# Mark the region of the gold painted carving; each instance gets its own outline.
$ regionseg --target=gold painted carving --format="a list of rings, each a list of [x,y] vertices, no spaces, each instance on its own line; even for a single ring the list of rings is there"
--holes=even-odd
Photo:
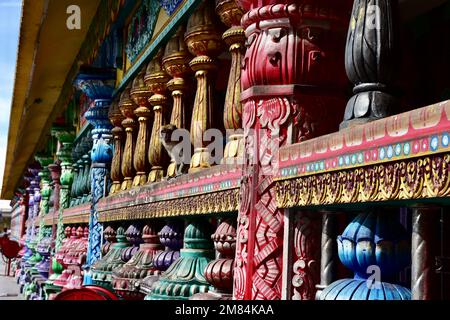
[[[309,176],[277,182],[277,201],[279,207],[286,208],[299,206],[322,205],[363,202],[373,202],[395,200],[409,200],[423,198],[445,197],[450,195],[450,174],[449,170],[450,154],[442,154],[437,156],[413,159],[406,161],[394,162],[348,170]]]
[[[124,178],[121,188],[121,190],[129,190],[132,186],[134,175],[135,173],[133,165],[133,157],[135,145],[134,140],[134,132],[136,125],[134,111],[137,107],[131,99],[130,96],[131,86],[131,82],[121,95],[119,106],[120,110],[125,118],[122,122],[122,125],[125,129],[126,134],[126,138],[122,162],[122,174]]]
[[[126,220],[130,220],[156,218],[177,217],[187,215],[201,215],[219,213],[234,212],[238,210],[239,204],[239,189],[235,188],[213,193],[202,194],[190,197],[179,198],[129,207],[128,206],[118,209],[103,211],[99,213],[99,222]]]
[[[149,161],[152,167],[148,177],[148,182],[151,183],[161,181],[164,175],[164,171],[163,166],[166,154],[163,150],[163,147],[160,138],[160,130],[163,125],[165,125],[163,110],[167,103],[167,98],[165,95],[167,88],[167,84],[171,77],[163,70],[161,61],[164,50],[162,47],[148,65],[145,77],[145,82],[149,89],[153,94],[149,99],[150,104],[153,106],[154,116],[154,120],[152,129],[148,154]]]
[[[172,78],[167,85],[168,89],[172,92],[173,102],[173,106],[171,116],[170,123],[181,129],[186,129],[186,108],[184,100],[185,98],[185,91],[187,88],[187,84],[185,78],[191,71],[189,66],[189,62],[192,58],[187,48],[184,38],[185,29],[181,26],[169,41],[166,46],[164,56],[162,62],[163,66],[166,71]],[[167,177],[174,177],[176,174],[176,162],[172,160],[167,170]]]
[[[242,17],[243,13],[242,9],[237,5],[235,0],[221,0],[216,3],[216,11],[224,24],[231,28],[225,31],[222,37],[228,46],[231,54],[231,65],[224,107],[224,121],[225,129],[230,130],[242,129],[242,105],[240,101],[241,87],[240,78],[241,80],[241,68],[242,60],[245,49],[244,45],[245,41],[245,35],[244,30],[240,25],[240,21]],[[227,144],[224,151],[224,156],[222,163],[231,164],[242,160],[244,152],[244,145],[243,134],[237,133],[229,137],[230,141]]]
[[[197,87],[191,123],[191,140],[194,146],[194,154],[191,160],[190,168],[189,172],[193,172],[210,167],[210,154],[204,136],[205,131],[211,128],[213,104],[213,93],[212,74],[217,68],[214,58],[221,53],[223,46],[222,40],[220,34],[215,27],[217,23],[214,14],[214,1],[203,1],[193,14],[189,17],[185,40],[191,53],[196,56],[190,63],[191,68],[195,71],[195,76],[197,80]]]
[[[148,166],[147,157],[147,149],[149,144],[148,129],[148,123],[151,113],[149,99],[151,93],[145,83],[144,78],[146,74],[146,70],[142,69],[133,82],[133,84],[131,91],[131,97],[139,107],[134,110],[134,114],[138,117],[139,127],[134,155],[134,169],[137,171],[133,181],[133,187],[145,185],[147,181]]]
[[[111,166],[111,173],[112,185],[110,191],[110,195],[120,191],[123,178],[121,169],[121,165],[123,150],[122,142],[123,140],[123,129],[121,125],[122,121],[126,118],[122,114],[119,109],[118,101],[114,101],[111,106],[109,114],[109,118],[113,126],[112,132],[114,139],[114,153]]]

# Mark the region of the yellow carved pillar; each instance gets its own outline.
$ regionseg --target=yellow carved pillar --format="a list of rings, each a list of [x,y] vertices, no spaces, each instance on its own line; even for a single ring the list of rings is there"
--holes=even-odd
[[[241,87],[240,78],[241,80],[241,65],[244,52],[245,35],[244,30],[240,25],[240,23],[243,13],[242,9],[237,5],[235,0],[220,0],[216,2],[216,11],[224,24],[230,28],[221,36],[228,46],[231,54],[231,65],[224,107],[224,125],[226,130],[233,130],[242,129],[242,106],[240,101]],[[229,141],[225,147],[223,163],[232,164],[240,161],[242,164],[242,159],[244,151],[244,142],[242,133],[235,132],[229,137]]]
[[[183,78],[192,71],[189,66],[189,63],[192,58],[184,41],[184,28],[180,27],[175,34],[169,41],[166,46],[164,56],[162,62],[163,66],[166,71],[172,78],[167,84],[168,89],[172,92],[173,102],[173,106],[171,115],[170,124],[174,125],[179,129],[186,129],[186,113],[184,101],[184,93],[187,88],[186,80]],[[174,177],[176,174],[176,164],[174,160],[172,160],[167,170],[167,177]]]
[[[133,165],[133,156],[135,143],[134,142],[134,131],[136,126],[136,122],[134,114],[134,110],[136,109],[136,106],[130,97],[131,85],[130,83],[126,88],[122,94],[120,99],[119,106],[120,110],[125,118],[122,122],[122,126],[125,128],[126,134],[126,138],[123,156],[122,161],[122,172],[124,179],[122,185],[121,190],[129,190],[132,186],[135,171]]]
[[[119,106],[117,101],[113,101],[109,114],[109,118],[113,126],[112,132],[114,139],[114,153],[111,166],[111,173],[112,185],[110,191],[110,195],[120,191],[123,177],[121,169],[121,165],[123,150],[122,141],[123,143],[123,129],[121,125],[122,122],[125,118],[119,110]]]
[[[148,167],[147,156],[147,151],[149,139],[148,136],[148,121],[151,115],[149,99],[151,93],[143,80],[147,71],[144,68],[138,75],[134,81],[131,91],[131,97],[139,107],[133,112],[138,118],[139,128],[134,155],[134,166],[136,173],[133,183],[133,186],[140,186],[146,184],[147,180]]]
[[[213,81],[212,73],[217,69],[214,58],[222,52],[223,45],[221,37],[216,27],[217,23],[214,11],[214,1],[203,1],[202,3],[189,18],[185,40],[191,53],[196,56],[190,63],[191,68],[195,71],[195,76],[197,80],[197,87],[191,124],[191,141],[194,146],[194,154],[191,160],[190,168],[189,172],[193,172],[210,167],[210,154],[207,148],[207,141],[204,141],[204,135],[205,131],[211,128],[212,113],[213,107]]]
[[[163,70],[161,62],[163,53],[163,49],[160,49],[159,51],[149,64],[147,68],[147,72],[145,78],[145,82],[149,89],[153,94],[149,99],[150,104],[153,106],[154,118],[149,148],[148,153],[149,161],[152,167],[147,181],[150,183],[161,181],[164,175],[163,162],[164,164],[165,153],[163,153],[163,147],[160,138],[160,129],[165,123],[164,118],[163,109],[167,103],[167,98],[165,95],[167,88],[167,83],[170,79],[170,76]]]

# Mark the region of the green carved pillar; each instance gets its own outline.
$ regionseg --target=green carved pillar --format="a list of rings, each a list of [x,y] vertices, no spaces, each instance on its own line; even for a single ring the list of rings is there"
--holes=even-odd
[[[60,144],[59,152],[57,152],[57,156],[61,162],[61,175],[60,182],[61,186],[57,228],[56,242],[55,247],[55,253],[60,249],[64,235],[63,214],[63,210],[69,207],[70,201],[70,190],[73,179],[72,155],[72,151],[74,136],[72,133],[65,131],[60,131],[55,134]]]
[[[40,220],[38,236],[37,242],[40,243],[44,236],[45,223],[44,220],[45,215],[49,213],[49,202],[52,190],[50,185],[51,181],[50,177],[50,173],[48,169],[48,165],[52,163],[53,158],[40,158],[36,157],[36,160],[38,160],[43,168],[39,175],[41,179],[41,197],[39,218]]]
[[[194,294],[208,292],[210,285],[205,277],[205,269],[209,262],[214,259],[213,243],[211,239],[211,235],[213,231],[209,222],[205,219],[194,219],[189,222],[184,234],[184,248],[180,250],[180,258],[174,262],[153,286],[152,292],[144,298],[147,300],[186,300]]]

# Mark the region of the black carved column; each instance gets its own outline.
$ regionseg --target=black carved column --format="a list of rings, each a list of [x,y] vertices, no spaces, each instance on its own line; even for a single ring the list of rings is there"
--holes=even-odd
[[[396,0],[355,0],[349,27],[345,56],[345,65],[348,78],[355,84],[353,91],[354,95],[348,102],[344,116],[344,120],[341,124],[341,129],[347,127],[386,117],[394,112],[397,100],[392,93],[392,83],[397,63],[395,46],[396,42],[395,26],[396,22]]]
[[[339,262],[337,256],[337,244],[336,240],[338,235],[338,226],[337,215],[330,212],[322,212],[322,217],[321,249],[320,280],[320,284],[315,286],[317,290],[316,295],[316,300],[320,295],[321,291],[329,285],[334,281],[338,279],[336,278],[337,270],[337,266]]]

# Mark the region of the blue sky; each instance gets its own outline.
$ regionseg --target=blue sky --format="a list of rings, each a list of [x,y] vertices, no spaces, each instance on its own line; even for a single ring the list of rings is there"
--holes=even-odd
[[[14,85],[15,69],[18,41],[20,27],[21,7],[21,0],[0,0],[0,187],[3,179],[5,157],[6,153],[9,119],[13,89]],[[6,202],[0,202],[0,206],[4,206]],[[8,200],[5,205],[9,204]]]

